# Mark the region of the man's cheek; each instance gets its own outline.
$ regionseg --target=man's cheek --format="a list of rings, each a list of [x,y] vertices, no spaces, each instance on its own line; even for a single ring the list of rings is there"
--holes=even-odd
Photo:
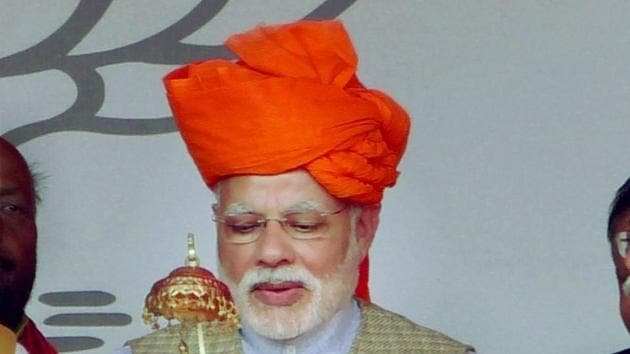
[[[227,280],[233,283],[238,284],[244,272],[241,268],[244,266],[240,266],[236,259],[225,254],[221,255],[219,256],[220,268],[220,275],[223,280]]]
[[[621,257],[617,256],[614,256],[614,260],[616,275],[618,280],[621,285],[625,279],[630,275],[630,270],[628,266]]]

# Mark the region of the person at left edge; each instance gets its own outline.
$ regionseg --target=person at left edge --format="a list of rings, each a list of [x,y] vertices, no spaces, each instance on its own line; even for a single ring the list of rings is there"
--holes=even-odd
[[[5,139],[0,138],[0,354],[20,353],[39,354],[57,353],[56,349],[51,345],[24,312],[34,283],[36,267],[36,245],[37,241],[36,214],[36,195],[33,177],[26,161],[19,151]]]

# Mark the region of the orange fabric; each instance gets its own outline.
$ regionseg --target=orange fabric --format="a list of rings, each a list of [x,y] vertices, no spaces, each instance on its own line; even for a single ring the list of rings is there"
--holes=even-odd
[[[409,130],[409,117],[402,107],[384,93],[364,87],[356,77],[357,58],[349,38],[341,22],[334,21],[303,21],[277,26],[260,26],[248,32],[231,36],[225,44],[239,57],[237,62],[215,59],[183,66],[168,74],[164,80],[168,98],[177,125],[192,157],[207,185],[211,187],[226,176],[250,174],[277,174],[303,167],[332,195],[340,199],[362,204],[380,203],[384,188],[395,185],[398,174],[396,168],[405,149]],[[367,260],[362,263],[358,296],[368,301]]]

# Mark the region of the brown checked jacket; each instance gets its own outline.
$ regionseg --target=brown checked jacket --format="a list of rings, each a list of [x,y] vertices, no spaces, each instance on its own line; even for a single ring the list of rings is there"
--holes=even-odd
[[[352,345],[351,353],[426,353],[457,354],[474,353],[474,349],[434,330],[420,326],[399,315],[383,309],[373,304],[361,303],[361,324],[359,332]],[[129,345],[135,354],[177,354],[180,341],[180,326],[175,326],[159,330],[140,338],[129,341]],[[229,334],[219,329],[207,327],[203,330],[205,335],[204,341],[206,353],[243,353],[240,336],[237,331]],[[199,353],[196,331],[192,329],[183,333],[184,339],[189,346],[189,354],[195,354]]]

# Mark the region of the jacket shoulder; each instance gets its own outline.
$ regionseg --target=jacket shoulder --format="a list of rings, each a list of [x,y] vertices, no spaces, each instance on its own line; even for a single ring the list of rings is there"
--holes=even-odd
[[[462,353],[475,352],[471,346],[461,343],[437,331],[419,325],[398,314],[391,312],[373,304],[361,303],[362,320],[358,336],[353,345],[353,351],[358,353],[369,352],[428,353]]]

